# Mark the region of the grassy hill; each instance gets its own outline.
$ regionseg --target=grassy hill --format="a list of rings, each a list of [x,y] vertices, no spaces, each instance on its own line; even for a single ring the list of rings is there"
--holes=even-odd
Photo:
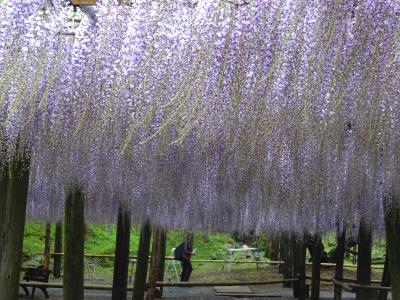
[[[229,234],[217,233],[209,233],[201,232],[195,234],[194,245],[197,251],[196,259],[224,259],[228,246],[240,246]],[[87,225],[85,244],[85,253],[92,254],[114,254],[115,249],[116,231],[116,226],[112,225]],[[40,253],[44,251],[44,242],[45,224],[37,221],[27,221],[25,232],[23,248],[25,253],[31,257],[35,262],[40,263],[41,257]],[[171,254],[171,249],[175,247],[184,241],[185,232],[176,230],[170,230],[167,234],[167,255]],[[130,247],[131,254],[137,254],[140,231],[138,227],[133,227],[131,232]],[[55,227],[53,224],[51,233],[52,239],[51,251],[54,252],[54,233]],[[102,265],[112,267],[112,261],[105,260]]]
[[[242,246],[233,239],[230,234],[219,233],[213,232],[209,233],[203,232],[195,232],[194,246],[197,251],[196,259],[224,259],[226,255],[226,249],[230,246],[234,246],[238,247]],[[85,249],[85,253],[90,254],[114,254],[115,249],[116,229],[115,225],[88,225],[86,230]],[[40,264],[42,259],[42,253],[44,249],[44,242],[45,224],[37,221],[28,221],[25,228],[24,251],[29,257],[27,262],[31,264]],[[170,255],[172,248],[180,244],[184,240],[185,232],[176,230],[169,230],[167,236],[167,255]],[[139,227],[133,227],[131,232],[130,249],[132,255],[137,254],[139,239]],[[381,239],[375,239],[372,256],[382,258],[385,252],[385,242]],[[326,252],[336,245],[335,236],[335,232],[324,236],[323,240]],[[101,259],[96,262],[106,269],[112,269],[113,263],[113,259]],[[196,268],[219,268],[221,264],[205,263],[196,263]],[[258,240],[258,244],[248,246],[264,247],[266,241],[265,236],[261,236]],[[52,228],[52,240],[51,251],[54,252],[54,231],[55,227],[53,223]],[[246,264],[236,267],[241,268],[252,267]],[[348,257],[347,263],[351,263],[351,257]]]

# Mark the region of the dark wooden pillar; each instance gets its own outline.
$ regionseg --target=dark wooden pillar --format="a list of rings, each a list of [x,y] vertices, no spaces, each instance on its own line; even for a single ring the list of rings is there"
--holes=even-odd
[[[15,300],[18,298],[18,294],[21,262],[22,258],[23,241],[27,200],[27,196],[29,179],[29,164],[24,162],[17,161],[13,161],[6,165],[0,165],[0,299]]]
[[[371,229],[370,225],[366,223],[362,218],[360,222],[359,235],[357,271],[357,283],[361,285],[370,285],[371,281],[371,254],[372,242]],[[372,299],[372,291],[367,289],[357,289],[356,296],[356,300],[367,300]]]
[[[384,268],[381,282],[381,286],[384,287],[389,287],[390,285],[390,280],[389,263],[389,259],[387,247],[386,248],[386,255],[385,257]],[[384,290],[380,290],[379,293],[379,299],[377,300],[387,300],[388,292],[389,291]]]
[[[315,234],[314,237],[314,243],[312,259],[312,272],[311,293],[311,299],[314,300],[319,300],[320,298],[320,282],[321,264],[322,244],[321,237],[319,234]]]
[[[43,266],[45,269],[49,269],[50,261],[50,255],[51,237],[51,224],[50,222],[46,222],[45,229],[45,240],[44,255],[44,259]]]
[[[273,261],[278,261],[279,257],[279,240],[275,233],[271,235],[270,246],[270,260]]]
[[[386,243],[389,260],[390,279],[392,290],[392,300],[400,300],[400,208],[396,202],[386,208],[385,217],[386,239]]]
[[[290,279],[292,276],[292,259],[290,243],[290,238],[289,233],[285,232],[282,232],[280,238],[280,244],[279,248],[280,252],[280,258],[284,263],[279,265],[279,272],[283,275],[283,279]],[[284,282],[282,286],[288,288],[292,287],[292,283],[290,282]]]
[[[166,249],[167,243],[167,233],[166,229],[161,229],[162,231],[160,241],[160,249],[158,259],[159,259],[158,266],[158,276],[157,281],[164,281],[165,263]],[[163,287],[160,287],[160,296],[162,296],[163,292]]]
[[[149,253],[151,234],[151,228],[150,223],[148,220],[141,228],[138,252],[136,266],[136,270],[135,274],[134,283],[133,300],[144,300],[145,288],[147,277],[148,267]]]
[[[130,212],[126,209],[120,205],[118,216],[117,227],[116,245],[114,265],[113,281],[112,298],[114,300],[123,300],[127,299],[127,285],[129,262],[130,231],[131,230],[130,221]]]
[[[84,300],[84,291],[83,287],[84,281],[84,233],[85,229],[84,218],[84,196],[81,190],[76,187],[70,190],[69,189],[65,202],[65,245],[63,287],[63,300]]]
[[[293,296],[299,300],[304,300],[309,297],[306,294],[306,253],[306,249],[304,243],[304,238],[302,237],[300,238],[293,234],[292,233],[290,242],[291,244],[291,249],[293,266],[292,271],[292,278],[299,278],[299,280],[293,283]]]
[[[159,272],[159,266],[160,258],[159,260],[160,252],[160,248],[162,241],[162,229],[158,227],[158,228],[154,229],[153,232],[153,239],[152,246],[151,259],[149,279],[148,281],[149,283],[148,291],[146,299],[149,300],[154,300],[156,297],[156,287],[155,285],[158,278]]]
[[[55,239],[54,252],[57,253],[61,253],[63,252],[62,247],[62,224],[63,223],[60,222],[56,223],[55,232]],[[61,274],[61,266],[62,256],[60,255],[54,255],[54,259],[53,274],[55,278],[59,278]]]
[[[340,282],[343,278],[343,267],[344,263],[345,247],[346,229],[344,227],[341,231],[338,227],[337,234],[337,239],[336,258],[335,275],[335,279],[339,280]],[[335,285],[334,290],[334,300],[341,300],[342,298],[342,289],[339,285]]]

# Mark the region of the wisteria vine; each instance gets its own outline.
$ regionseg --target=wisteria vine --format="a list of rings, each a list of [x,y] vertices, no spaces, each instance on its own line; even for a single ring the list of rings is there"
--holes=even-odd
[[[126,203],[136,224],[148,218],[154,223],[169,227],[228,230],[315,230],[323,232],[344,224],[357,224],[362,216],[370,221],[376,231],[383,228],[384,193],[400,194],[400,96],[400,2],[385,0],[276,1],[256,0],[241,2],[218,0],[177,0],[158,1],[138,0],[126,5],[105,1],[97,5],[95,19],[84,18],[71,35],[64,25],[66,7],[63,2],[49,6],[45,0],[9,0],[0,4],[0,136],[4,150],[1,156],[3,162],[23,150],[30,155],[29,215],[36,218],[53,219],[62,218],[65,193],[72,186],[80,186],[85,193],[87,220],[111,222],[116,217],[119,203]]]

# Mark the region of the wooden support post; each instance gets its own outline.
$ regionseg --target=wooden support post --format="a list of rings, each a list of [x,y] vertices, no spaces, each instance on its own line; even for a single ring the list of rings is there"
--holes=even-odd
[[[335,276],[335,280],[342,281],[343,277],[344,253],[345,255],[345,244],[346,230],[344,227],[341,231],[338,227],[337,234],[337,238],[336,257]],[[334,290],[334,300],[341,300],[342,298],[342,287],[339,285],[335,285]]]
[[[131,230],[130,221],[130,212],[121,205],[120,205],[119,209],[117,225],[116,247],[115,251],[114,268],[113,279],[112,300],[127,300],[127,285],[129,262],[130,231]]]
[[[84,283],[84,233],[85,229],[84,218],[84,196],[82,192],[79,188],[76,187],[68,191],[65,203],[65,252],[64,256],[63,299],[66,300],[84,300],[84,291],[83,287]]]
[[[304,300],[308,298],[306,286],[306,249],[304,243],[304,236],[300,239],[294,234],[292,234],[290,242],[291,242],[291,249],[293,266],[292,271],[292,278],[298,278],[298,281],[294,282],[293,287],[293,296],[299,300]]]
[[[150,223],[148,220],[141,228],[139,244],[136,266],[136,270],[135,274],[134,285],[133,300],[143,300],[144,298],[145,288],[147,276],[148,268],[149,250],[150,246],[151,232],[151,228]]]
[[[44,259],[43,266],[45,269],[49,269],[50,261],[50,254],[51,236],[51,224],[50,222],[46,222],[45,227],[45,240],[44,255]]]
[[[167,239],[167,233],[166,229],[161,229],[162,231],[160,241],[160,249],[158,259],[159,259],[158,266],[158,274],[157,281],[164,281],[165,263],[166,249],[167,243],[166,245]],[[160,287],[160,297],[162,297],[163,291],[163,287]]]
[[[26,211],[29,176],[29,167],[28,163],[19,161],[13,161],[5,165],[0,165],[0,299],[14,300],[18,299],[18,289],[22,256],[23,241]]]
[[[400,300],[400,208],[397,203],[393,202],[395,203],[387,205],[385,213],[386,244],[389,261],[390,279],[392,290],[392,300]]]
[[[357,270],[357,284],[362,285],[370,285],[371,281],[371,254],[372,242],[371,229],[370,225],[366,223],[364,219],[361,219],[360,224],[359,232],[359,236]],[[366,300],[373,299],[373,296],[370,290],[366,289],[357,289],[356,296],[356,300]]]
[[[279,257],[279,240],[275,233],[271,235],[270,246],[270,260],[273,261],[278,261]]]
[[[55,253],[59,253],[63,252],[62,245],[62,224],[63,223],[60,222],[56,223],[55,232],[55,240],[54,251]],[[61,274],[61,264],[62,256],[60,255],[54,255],[54,259],[53,274],[55,278],[59,278]]]
[[[279,265],[279,272],[283,274],[283,279],[287,279],[292,278],[292,258],[290,246],[290,240],[289,235],[286,231],[281,233],[280,242],[280,257],[283,262],[284,260],[284,263]],[[292,287],[292,282],[283,281],[283,287],[289,288]]]
[[[158,228],[154,229],[153,232],[153,237],[152,248],[151,259],[150,268],[149,281],[148,279],[149,285],[146,299],[149,300],[154,300],[156,297],[156,284],[158,276],[159,268],[158,269],[159,265],[160,248],[162,241],[162,229],[158,227]]]
[[[319,234],[315,234],[314,237],[314,243],[312,259],[312,272],[311,293],[311,299],[314,300],[319,300],[320,298],[320,284],[321,262],[321,255],[323,250],[322,248],[322,244],[321,237]]]
[[[381,282],[381,286],[384,287],[390,287],[390,280],[389,263],[389,259],[388,250],[386,246],[386,255],[385,257],[384,268]],[[380,290],[379,293],[379,299],[377,300],[387,300],[388,292],[387,290]]]

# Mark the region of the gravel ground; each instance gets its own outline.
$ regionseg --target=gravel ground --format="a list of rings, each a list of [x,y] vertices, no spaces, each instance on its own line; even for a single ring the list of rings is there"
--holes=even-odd
[[[250,299],[254,300],[259,299],[271,300],[278,299],[286,300],[293,299],[292,294],[292,290],[277,287],[259,286],[253,286],[252,288],[255,293],[265,294],[269,297],[240,297],[242,298],[227,296],[216,296],[212,287],[198,287],[184,288],[172,287],[164,288],[164,295],[162,299],[169,300],[181,300],[185,299],[206,300],[215,300],[220,299],[220,300],[243,299],[241,300]],[[101,291],[87,290],[85,293],[85,300],[111,300],[111,291]],[[62,289],[48,289],[50,296],[50,300],[62,300]],[[321,299],[327,300],[329,299],[333,299],[333,295],[332,291],[321,291]],[[355,299],[355,294],[347,293],[343,293],[343,300]],[[45,299],[43,293],[38,289],[35,294],[35,299]],[[23,291],[21,290],[19,299],[33,299],[23,295]],[[132,299],[132,294],[128,292],[128,299]]]
[[[215,295],[213,287],[192,287],[188,288],[176,287],[165,287],[162,299],[169,300],[182,300],[186,299],[213,300],[250,299],[254,300],[259,299],[271,300],[276,299],[288,300],[293,299],[292,294],[292,289],[284,288],[279,284],[274,285],[254,286],[250,288],[257,294],[265,294],[269,297],[251,297],[241,298],[229,296],[219,296]],[[253,281],[282,279],[276,267],[267,267],[258,269],[234,269],[230,272],[222,272],[218,269],[202,270],[196,269],[192,276],[191,281],[211,282],[222,281],[235,281],[239,283],[245,281]],[[111,300],[111,291],[89,290],[85,290],[85,300]],[[320,299],[328,300],[333,299],[333,285],[321,282],[321,295]],[[102,279],[85,279],[86,284],[112,285],[112,278],[104,278]],[[50,300],[62,300],[62,289],[47,289],[50,296]],[[331,278],[333,275],[333,269],[323,269],[321,277]],[[343,292],[343,300],[350,300],[355,299],[355,294]],[[355,278],[355,270],[345,270],[345,277],[351,278]],[[44,295],[41,290],[36,289],[35,299],[45,299]],[[381,273],[373,271],[373,279],[378,279],[382,277]],[[20,299],[33,299],[24,295],[24,291],[20,289]],[[57,279],[51,278],[50,282],[62,282],[61,278]],[[132,295],[129,291],[127,299],[132,299]],[[308,274],[311,274],[311,270],[308,270]]]

